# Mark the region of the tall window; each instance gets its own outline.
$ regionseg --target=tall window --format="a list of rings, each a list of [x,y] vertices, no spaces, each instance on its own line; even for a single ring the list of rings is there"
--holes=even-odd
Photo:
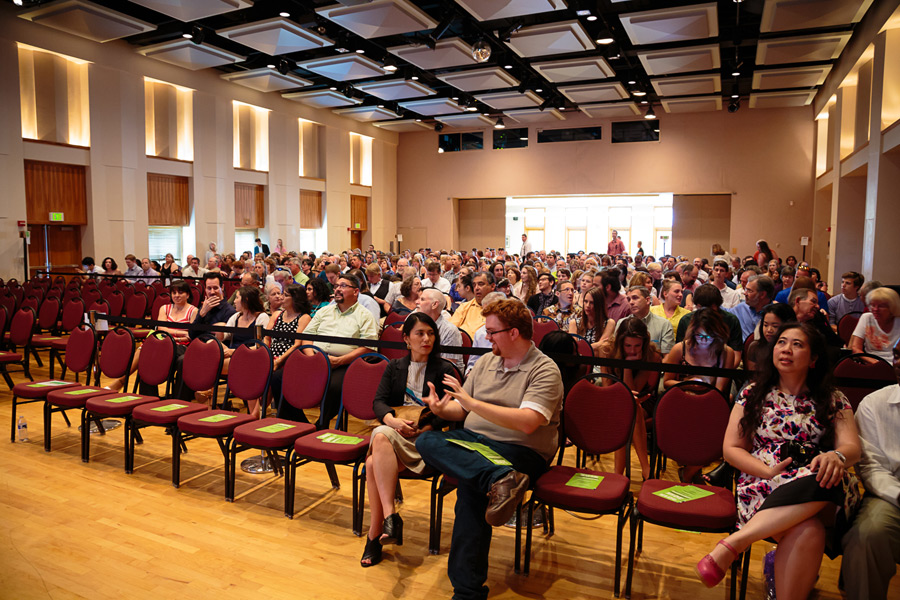
[[[659,256],[671,253],[672,249],[672,231],[673,211],[671,206],[665,206],[663,207],[654,207],[654,256]]]
[[[235,254],[238,256],[245,251],[252,253],[257,235],[257,229],[235,229]]]
[[[525,208],[525,231],[534,251],[544,250],[545,242],[545,234],[544,230],[545,224],[545,208]]]
[[[183,234],[182,227],[172,226],[148,226],[149,250],[149,259],[158,261],[162,264],[164,258],[167,253],[171,253],[177,262],[182,255],[182,240]]]
[[[587,208],[580,207],[566,208],[566,253],[576,253],[579,251],[587,251],[587,221],[588,219]]]

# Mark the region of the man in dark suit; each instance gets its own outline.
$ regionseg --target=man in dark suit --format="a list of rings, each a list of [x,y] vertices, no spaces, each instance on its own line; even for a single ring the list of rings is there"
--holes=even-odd
[[[254,258],[258,254],[262,254],[267,257],[268,257],[270,253],[269,246],[261,242],[260,238],[255,238],[255,246],[253,252]]]

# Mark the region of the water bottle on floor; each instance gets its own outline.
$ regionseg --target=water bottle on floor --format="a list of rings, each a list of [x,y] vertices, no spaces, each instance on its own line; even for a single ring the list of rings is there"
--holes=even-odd
[[[19,416],[17,423],[18,441],[23,442],[28,441],[28,437],[27,422],[24,416]]]

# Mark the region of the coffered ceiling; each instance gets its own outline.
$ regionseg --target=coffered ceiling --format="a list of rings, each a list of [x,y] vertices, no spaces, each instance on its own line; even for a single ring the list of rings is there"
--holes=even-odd
[[[216,69],[228,81],[320,108],[396,131],[416,131],[436,121],[455,127],[481,126],[502,114],[514,123],[557,123],[573,110],[597,119],[635,117],[650,107],[667,112],[715,111],[742,100],[746,109],[809,105],[874,0],[758,0],[703,2],[684,0],[129,0],[23,0],[19,17],[100,43],[123,38],[143,55],[191,70]],[[481,47],[489,57],[479,62],[472,53]]]

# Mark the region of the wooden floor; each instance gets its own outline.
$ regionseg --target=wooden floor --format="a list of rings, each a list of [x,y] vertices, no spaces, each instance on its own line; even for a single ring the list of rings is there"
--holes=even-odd
[[[41,403],[19,407],[29,424],[30,442],[0,445],[0,598],[21,600],[39,598],[139,599],[144,598],[446,598],[453,594],[446,573],[455,494],[448,496],[444,512],[441,554],[434,557],[427,552],[429,485],[423,482],[404,482],[405,545],[386,548],[385,560],[375,568],[362,569],[358,562],[365,542],[350,532],[350,470],[337,468],[343,487],[333,492],[322,465],[306,465],[298,470],[294,520],[283,517],[283,485],[281,477],[238,473],[236,503],[224,501],[222,456],[213,440],[193,440],[182,460],[182,488],[174,489],[170,481],[170,438],[157,428],[145,430],[143,445],[137,447],[134,475],[123,471],[122,428],[92,439],[91,463],[81,463],[78,428],[66,428],[60,415],[54,415],[53,452],[43,452]],[[495,529],[488,584],[493,598],[613,598],[615,517],[585,522],[558,511],[556,534],[549,539],[536,532],[531,576],[515,575],[513,568],[514,529]],[[727,584],[709,591],[697,580],[692,567],[720,536],[675,531],[646,526],[643,554],[637,557],[632,598],[727,599]],[[817,587],[817,598],[836,600],[839,563],[825,559]],[[753,551],[748,598],[762,598],[761,560],[770,545],[758,542]],[[0,391],[0,423],[8,428],[11,412],[11,393]],[[35,378],[46,378],[46,369],[34,369]],[[601,468],[611,469],[611,458],[600,462]]]

